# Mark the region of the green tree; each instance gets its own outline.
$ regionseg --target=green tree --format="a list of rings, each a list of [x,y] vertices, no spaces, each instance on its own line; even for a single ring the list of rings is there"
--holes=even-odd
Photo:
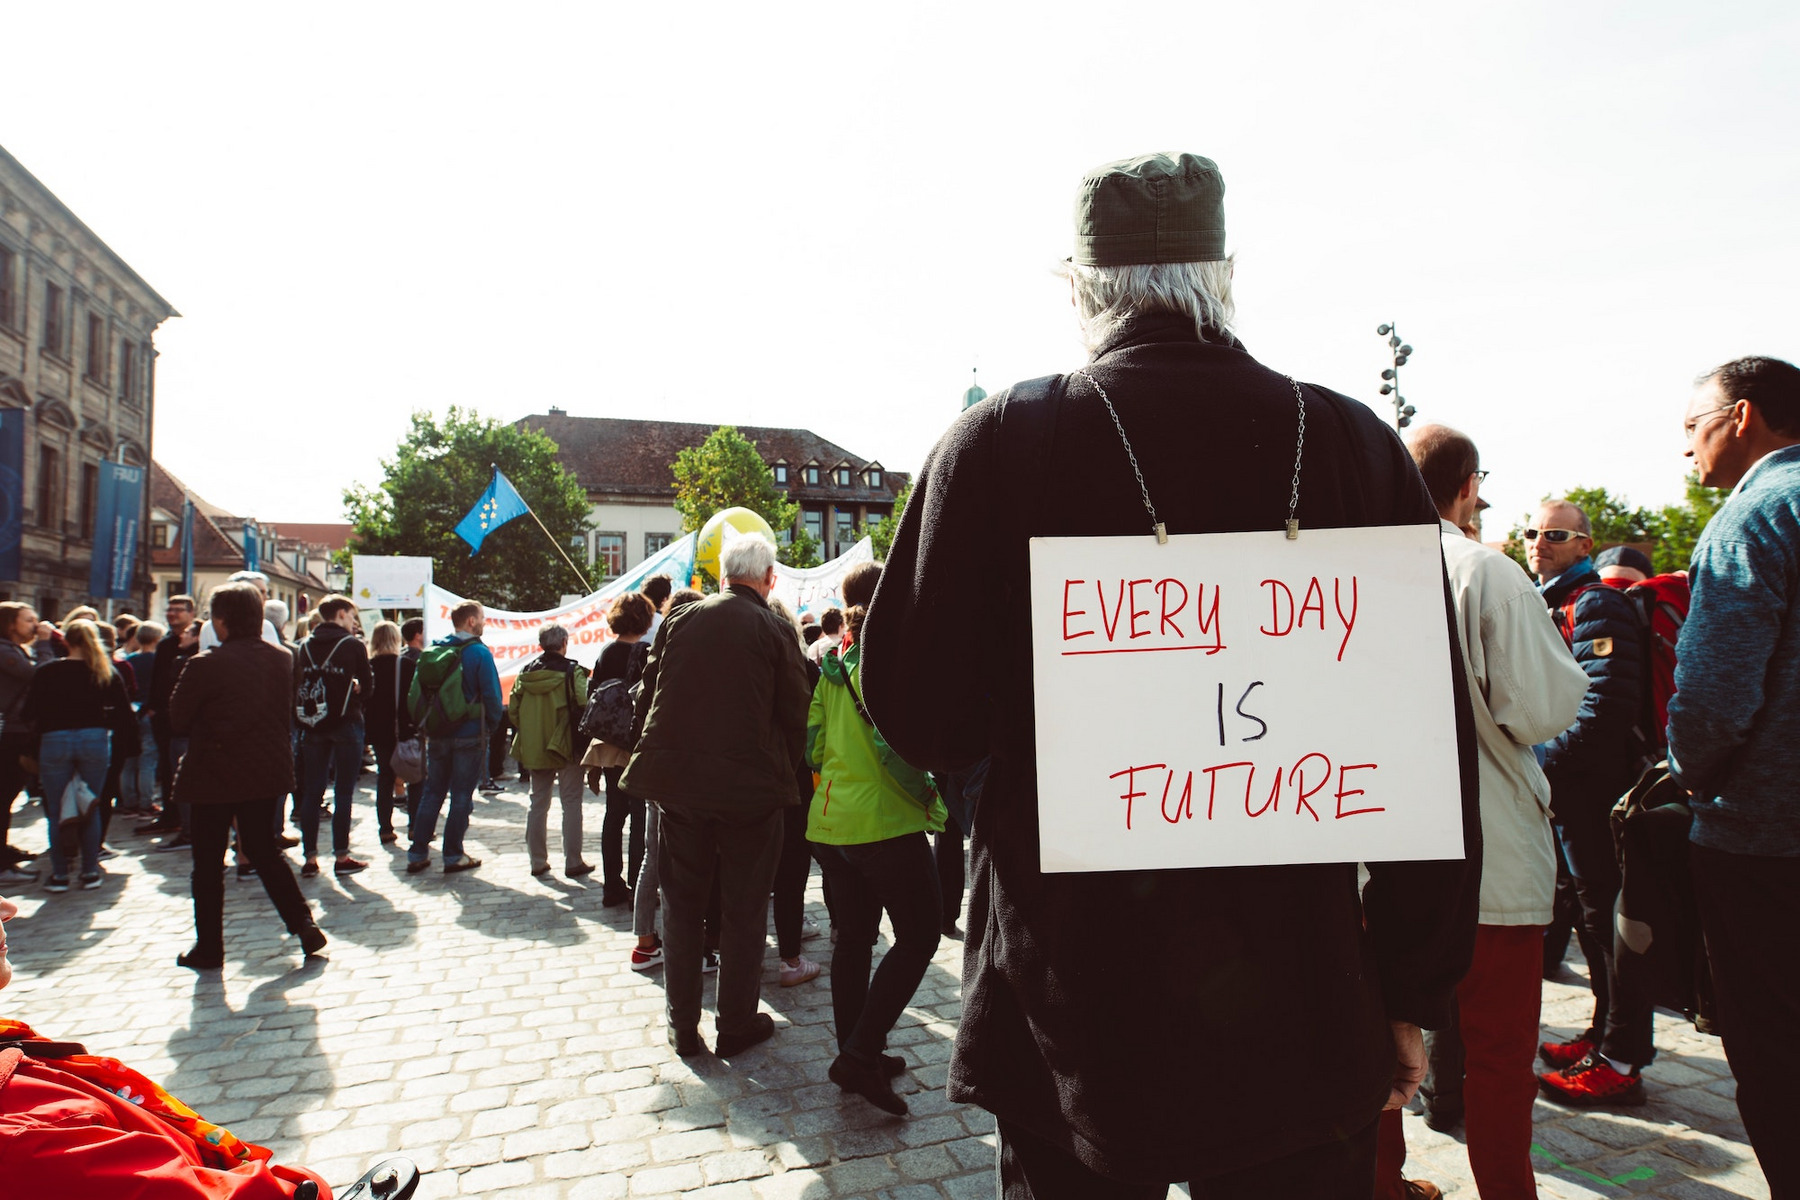
[[[410,429],[391,460],[383,461],[385,477],[377,487],[353,486],[343,493],[359,554],[431,556],[437,585],[497,608],[530,611],[553,607],[561,595],[580,589],[556,545],[567,548],[587,529],[589,502],[585,489],[557,460],[558,445],[542,432],[520,428],[453,406],[443,418],[427,412],[414,412]],[[479,500],[491,479],[491,465],[497,465],[547,528],[556,546],[527,514],[488,534],[476,556],[453,529]],[[571,549],[570,556],[585,570],[585,555]]]
[[[1700,534],[1729,496],[1730,489],[1704,487],[1694,474],[1686,477],[1686,496],[1683,504],[1664,506],[1657,514],[1657,544],[1652,564],[1660,574],[1687,569]]]
[[[911,494],[912,483],[909,479],[896,496],[891,515],[874,528],[870,535],[876,560],[883,563],[887,560],[899,523]]]
[[[675,507],[682,516],[683,531],[698,532],[716,513],[732,507],[745,507],[760,514],[778,534],[790,532],[779,552],[780,561],[792,567],[809,567],[819,565],[819,542],[803,529],[794,529],[800,509],[775,486],[772,473],[753,443],[731,425],[716,428],[700,446],[682,450],[671,467],[676,489]]]

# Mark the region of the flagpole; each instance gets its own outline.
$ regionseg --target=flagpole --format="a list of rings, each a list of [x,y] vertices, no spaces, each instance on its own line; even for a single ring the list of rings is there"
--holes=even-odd
[[[585,592],[591,593],[594,589],[582,573],[575,565],[566,553],[562,545],[547,528],[531,507],[527,503],[526,510],[553,545],[574,574],[581,583]]]

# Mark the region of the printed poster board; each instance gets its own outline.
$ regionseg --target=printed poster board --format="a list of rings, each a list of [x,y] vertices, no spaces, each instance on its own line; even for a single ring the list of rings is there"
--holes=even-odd
[[[433,577],[433,559],[428,556],[386,556],[352,555],[352,596],[360,609],[421,609],[425,607],[425,592]]]
[[[1281,531],[1173,536],[1162,546],[1152,536],[1031,539],[1031,573],[1041,870],[1055,872],[1462,858],[1463,846],[1453,687],[1438,525],[1305,530],[1292,542]]]

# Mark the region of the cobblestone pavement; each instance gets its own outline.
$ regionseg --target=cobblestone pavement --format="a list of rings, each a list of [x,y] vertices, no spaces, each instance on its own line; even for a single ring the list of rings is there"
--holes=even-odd
[[[9,934],[17,975],[0,1008],[50,1036],[79,1040],[146,1073],[213,1120],[342,1185],[389,1151],[407,1153],[426,1171],[419,1196],[475,1195],[517,1200],[688,1195],[724,1200],[877,1196],[889,1200],[993,1196],[993,1122],[986,1112],[949,1103],[943,1090],[959,1011],[960,943],[945,941],[892,1040],[911,1066],[899,1082],[912,1116],[893,1119],[826,1081],[833,1048],[827,973],[810,985],[781,989],[770,948],[763,995],[778,1035],[733,1060],[679,1060],[665,1042],[660,974],[629,971],[629,913],[601,907],[598,880],[532,879],[523,848],[524,798],[514,786],[476,803],[470,850],[486,862],[474,873],[404,875],[404,854],[376,846],[370,790],[359,793],[354,844],[374,865],[360,876],[302,881],[331,942],[328,960],[304,964],[255,880],[227,882],[227,968],[198,976],[173,965],[192,940],[186,853],[156,853],[120,819],[103,890],[55,895],[23,888]],[[1630,1111],[1571,1113],[1540,1101],[1536,1115],[1540,1195],[1551,1198],[1640,1195],[1688,1199],[1769,1196],[1744,1135],[1719,1041],[1660,1014],[1647,1107]],[[1474,1196],[1461,1138],[1436,1134],[1408,1115],[1409,1177],[1433,1179],[1451,1196]],[[1584,1024],[1585,986],[1572,974],[1544,988],[1547,1027],[1567,1037]],[[14,843],[42,847],[42,813],[35,804],[15,814]],[[597,862],[600,803],[590,796],[586,856]],[[826,926],[815,873],[807,912]],[[807,954],[828,961],[827,940],[808,941]]]

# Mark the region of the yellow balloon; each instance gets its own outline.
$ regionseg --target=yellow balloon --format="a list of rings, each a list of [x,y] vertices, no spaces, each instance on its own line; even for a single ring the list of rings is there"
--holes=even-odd
[[[747,508],[735,507],[720,511],[711,518],[702,529],[697,540],[694,562],[716,581],[720,575],[719,560],[725,541],[724,527],[729,525],[740,534],[759,534],[774,544],[778,541],[771,527],[761,515]]]

